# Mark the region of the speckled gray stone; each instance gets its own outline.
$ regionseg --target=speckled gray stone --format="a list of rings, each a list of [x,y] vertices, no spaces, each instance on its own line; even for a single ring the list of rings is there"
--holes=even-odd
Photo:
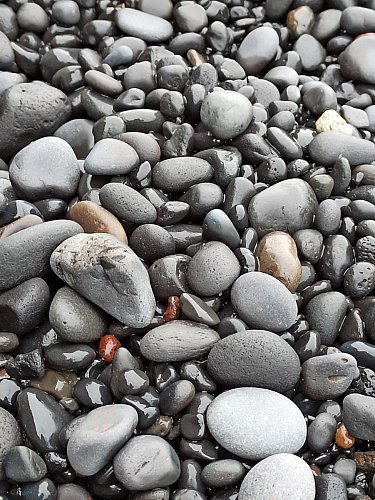
[[[173,26],[168,22],[160,17],[129,8],[116,10],[115,20],[117,27],[124,33],[133,37],[138,37],[147,42],[152,42],[154,45],[167,40],[173,35]]]
[[[295,453],[301,448],[305,441],[307,432],[306,424],[303,415],[297,406],[285,396],[270,390],[259,388],[248,387],[232,389],[221,394],[212,402],[207,411],[207,423],[209,430],[216,441],[227,450],[241,457],[253,460],[258,460],[279,453]]]
[[[314,500],[315,496],[315,485],[313,473],[308,464],[302,459],[292,454],[280,453],[267,458],[255,465],[246,476],[241,485],[238,500],[268,500],[272,499],[305,500]]]
[[[177,158],[172,158],[164,160],[159,163],[153,168],[152,175],[154,186],[166,192],[181,192],[185,191],[195,184],[210,181],[213,176],[214,171],[213,168],[208,161],[200,158],[190,157],[181,157]]]
[[[282,283],[272,276],[259,272],[251,272],[243,275],[238,278],[232,286],[231,295],[232,304],[239,317],[248,324],[250,328],[269,330],[273,332],[280,332],[289,328],[296,321],[298,310],[296,302],[293,296],[290,292]]]
[[[6,410],[0,407],[0,427],[1,431],[0,436],[0,479],[4,479],[4,473],[3,462],[4,458],[10,449],[11,449],[15,446],[22,444],[21,432],[17,422],[13,416]]]
[[[87,173],[94,175],[124,175],[130,173],[133,169],[139,165],[139,158],[134,148],[125,142],[112,138],[104,138],[96,143],[86,158],[84,164],[84,168]]]
[[[115,405],[109,405],[97,408],[91,411],[74,430],[68,442],[67,449],[67,453],[70,464],[77,473],[83,476],[90,476],[96,473],[106,465],[133,434],[138,422],[138,418],[136,410],[129,405],[117,404]]]
[[[200,248],[189,263],[187,275],[188,281],[193,290],[203,296],[210,296],[221,292],[230,287],[234,281],[238,278],[241,268],[238,260],[229,247],[221,242],[213,241],[206,244]]]
[[[207,326],[202,324],[184,320],[176,320],[168,322],[149,331],[141,340],[140,347],[142,355],[151,360],[159,362],[188,360],[198,358],[206,354],[220,338],[217,332]]]
[[[86,298],[126,325],[137,328],[144,327],[151,323],[155,309],[155,301],[147,271],[140,260],[130,248],[111,235],[102,233],[76,235],[57,247],[51,257],[51,267],[58,277]]]
[[[263,330],[250,330],[230,335],[220,340],[211,350],[208,357],[208,371],[215,381],[226,387],[260,387],[280,392],[284,392],[293,388],[299,379],[300,369],[300,363],[297,353],[288,343],[276,334]]]
[[[359,394],[350,394],[344,398],[343,405],[343,421],[349,433],[353,436],[359,439],[374,441],[375,439],[375,421],[374,417],[375,413],[375,398]]]

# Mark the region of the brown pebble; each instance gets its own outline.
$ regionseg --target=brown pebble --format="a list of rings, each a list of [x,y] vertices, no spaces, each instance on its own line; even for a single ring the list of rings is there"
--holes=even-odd
[[[361,472],[372,473],[372,475],[375,471],[375,451],[369,451],[365,452],[356,452],[353,454],[353,458],[356,463],[357,467],[357,470]]]
[[[344,424],[340,424],[336,432],[335,441],[338,447],[342,449],[350,449],[355,443],[355,437],[349,434]]]
[[[193,65],[191,66],[198,66],[204,63],[206,63],[206,58],[201,54],[194,49],[189,49],[187,52],[187,57],[188,61]]]
[[[321,475],[321,471],[319,467],[317,465],[313,464],[311,464],[310,467],[312,471],[314,476],[318,476]]]
[[[292,37],[296,38],[300,37],[303,33],[309,33],[314,23],[314,13],[312,9],[308,6],[302,6],[290,11],[289,12],[287,18],[287,26],[289,30]]]
[[[42,219],[36,215],[27,215],[15,221],[0,228],[0,239],[5,238],[22,230],[33,226],[39,224],[43,223]]]
[[[261,240],[256,251],[259,261],[259,270],[273,276],[281,282],[291,291],[295,291],[299,284],[301,276],[301,264],[298,257],[297,248],[293,239],[289,234],[279,231],[275,231],[265,235]]]
[[[69,215],[71,219],[79,224],[83,227],[85,233],[108,233],[116,237],[121,241],[126,244],[128,243],[127,237],[125,231],[120,222],[114,215],[104,208],[90,201],[80,201],[73,206],[69,211]]]
[[[175,320],[179,318],[181,313],[180,308],[180,300],[178,296],[170,296],[168,299],[168,305],[166,310],[163,316],[165,322],[167,322]]]
[[[31,387],[35,388],[40,389],[50,394],[59,400],[63,398],[72,398],[72,387],[63,375],[59,372],[52,370],[47,370],[43,376],[43,377],[31,379],[30,383]]]
[[[155,435],[163,438],[163,437],[167,436],[172,428],[173,422],[173,421],[172,417],[168,416],[164,416],[162,415],[148,428],[143,431],[143,434]]]

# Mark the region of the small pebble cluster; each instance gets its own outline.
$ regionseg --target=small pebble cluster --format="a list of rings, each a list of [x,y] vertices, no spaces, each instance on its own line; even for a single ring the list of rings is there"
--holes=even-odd
[[[0,0],[0,500],[374,500],[375,496],[375,0]]]

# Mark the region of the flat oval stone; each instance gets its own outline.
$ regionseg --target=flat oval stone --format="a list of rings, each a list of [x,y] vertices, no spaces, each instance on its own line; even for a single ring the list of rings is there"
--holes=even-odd
[[[0,438],[0,478],[1,480],[5,478],[3,461],[7,454],[14,446],[21,445],[22,441],[21,432],[18,424],[15,418],[4,408],[0,408],[0,423],[2,431]]]
[[[373,417],[375,409],[375,401],[372,397],[359,394],[350,394],[343,399],[343,421],[349,433],[353,436],[359,439],[374,441],[375,437],[375,425]]]
[[[219,139],[231,139],[241,134],[250,124],[253,114],[252,106],[249,100],[243,95],[233,91],[217,91],[209,94],[203,101],[200,113],[201,119],[204,124],[213,135]]]
[[[348,388],[356,376],[357,370],[357,363],[354,357],[349,354],[339,353],[319,356],[311,358],[304,362],[302,366],[302,381],[300,389],[304,396],[310,399],[323,401],[336,398],[343,394]]]
[[[251,199],[248,209],[251,227],[254,227],[260,237],[272,231],[282,231],[292,234],[301,229],[311,228],[313,217],[317,211],[318,205],[315,194],[310,186],[304,181],[300,179],[288,179],[271,186],[257,194]],[[284,209],[280,212],[280,206]]]
[[[348,46],[342,53],[339,59],[340,65],[340,70],[345,78],[356,80],[364,83],[375,84],[375,76],[373,72],[370,68],[375,55],[375,39],[371,36],[357,37],[352,43],[351,42]]]
[[[307,432],[305,420],[299,408],[291,401],[283,395],[266,389],[250,387],[232,389],[223,393],[216,397],[207,410],[207,424],[210,432],[216,441],[228,451],[240,457],[252,460],[259,460],[280,453],[295,453],[302,447],[305,441]]]
[[[223,243],[217,241],[213,241],[206,244],[200,248],[189,263],[187,275],[188,281],[193,290],[204,296],[210,296],[221,292],[230,287],[240,273],[240,265],[238,260],[228,246]]]
[[[0,112],[0,157],[6,160],[10,158],[23,148],[33,141],[45,136],[54,134],[55,130],[69,119],[71,111],[70,101],[64,93],[57,89],[43,82],[34,82],[30,83],[21,83],[8,88],[2,95],[2,104]],[[22,123],[22,128],[16,125]]]
[[[161,152],[160,147],[157,141],[153,138],[151,134],[147,134],[139,132],[125,132],[115,137],[118,139],[125,142],[135,149],[138,155],[140,163],[147,161],[153,166],[160,160]]]
[[[155,309],[155,299],[152,291],[148,273],[139,259],[130,248],[111,235],[96,233],[91,235],[82,234],[68,240],[54,251],[51,257],[51,266],[57,276],[82,295],[123,323],[136,328],[146,326],[151,323]]]
[[[142,338],[140,345],[141,352],[143,356],[152,361],[160,362],[189,360],[201,357],[208,353],[213,346],[220,338],[216,332],[207,326],[202,324],[184,320],[175,320],[152,329]]]
[[[0,290],[10,289],[29,279],[36,277],[45,277],[48,273],[50,256],[57,246],[66,239],[83,231],[81,226],[72,221],[62,220],[56,220],[33,226],[22,230],[5,238],[0,240],[0,260],[2,263],[0,270]]]
[[[22,195],[26,199],[32,201],[55,197],[64,199],[73,196],[77,189],[80,177],[80,171],[77,159],[73,150],[67,142],[57,137],[45,137],[31,143],[16,154],[11,163],[9,169],[10,179],[15,190]]]
[[[38,389],[30,389],[29,388],[21,391],[17,399],[17,403],[20,425],[30,441],[39,453],[46,453],[50,451],[55,451],[60,449],[59,436],[61,429],[71,421],[72,417],[53,397]]]
[[[96,143],[86,158],[84,164],[84,170],[88,173],[94,175],[124,175],[130,173],[133,169],[139,165],[139,157],[135,150],[128,144],[120,140],[112,138],[104,138]]]
[[[263,26],[252,31],[244,38],[238,50],[236,59],[245,70],[247,75],[257,75],[272,61],[276,54],[279,44],[279,38],[276,31],[271,28]]]
[[[173,27],[168,21],[157,16],[129,8],[116,11],[115,20],[117,27],[124,33],[131,36],[140,38],[146,42],[151,42],[155,44],[166,41],[173,35]]]
[[[114,459],[114,471],[117,478],[129,491],[141,491],[168,486],[176,482],[180,475],[180,462],[176,453],[169,443],[160,437],[143,435],[132,438],[118,453]]]
[[[155,186],[165,192],[181,192],[185,191],[193,185],[202,182],[207,182],[211,180],[214,172],[212,166],[207,161],[200,158],[190,157],[181,157],[179,158],[173,158],[164,160],[157,164],[153,169],[152,179]]]
[[[52,327],[58,334],[59,338],[71,342],[92,342],[101,338],[107,332],[107,321],[102,311],[95,306],[69,287],[62,287],[56,293],[50,306],[49,315],[49,320]]]
[[[86,368],[88,366],[92,363],[95,358],[95,352],[89,345],[81,343],[74,344],[69,342],[59,342],[48,346],[45,350],[45,360],[47,365],[58,370],[68,370],[72,371]]]
[[[208,371],[215,381],[225,387],[259,387],[283,393],[293,388],[299,379],[300,369],[299,357],[294,350],[287,342],[277,335],[264,330],[248,330],[248,331],[232,334],[220,340],[211,350],[208,357]]]
[[[279,231],[275,231],[264,236],[257,247],[256,254],[259,260],[259,271],[272,275],[287,287],[291,292],[295,291],[298,286],[301,276],[301,264],[298,257],[297,247],[293,239],[289,234]]]
[[[111,460],[132,435],[137,425],[138,420],[137,411],[129,405],[117,404],[115,405],[109,405],[94,409],[86,416],[74,430],[68,442],[67,449],[67,453],[69,461],[74,470],[80,475],[85,476],[90,476],[95,474],[111,461]]]
[[[124,229],[119,221],[111,212],[91,201],[80,201],[71,208],[69,212],[69,217],[76,222],[81,225],[85,233],[109,233],[116,237],[121,241],[126,244],[128,243],[127,237]]]
[[[17,483],[25,483],[38,481],[44,477],[47,473],[47,467],[44,461],[36,452],[25,446],[14,446],[7,454],[3,462],[6,478],[11,481]]]
[[[313,139],[309,145],[309,154],[316,163],[327,166],[332,165],[337,161],[340,155],[344,156],[349,162],[351,166],[367,163],[372,163],[375,159],[375,144],[370,141],[363,139],[339,132],[333,131],[326,131],[319,134]]]
[[[238,278],[233,285],[231,292],[231,300],[234,309],[240,317],[248,324],[250,328],[257,328],[277,332],[287,330],[297,320],[297,305],[292,295],[286,287],[275,278],[267,274],[259,272],[252,272],[243,275]]]

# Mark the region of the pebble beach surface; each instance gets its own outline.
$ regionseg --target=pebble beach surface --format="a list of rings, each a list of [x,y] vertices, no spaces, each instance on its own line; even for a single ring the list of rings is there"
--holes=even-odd
[[[0,0],[0,500],[375,500],[375,0]]]

